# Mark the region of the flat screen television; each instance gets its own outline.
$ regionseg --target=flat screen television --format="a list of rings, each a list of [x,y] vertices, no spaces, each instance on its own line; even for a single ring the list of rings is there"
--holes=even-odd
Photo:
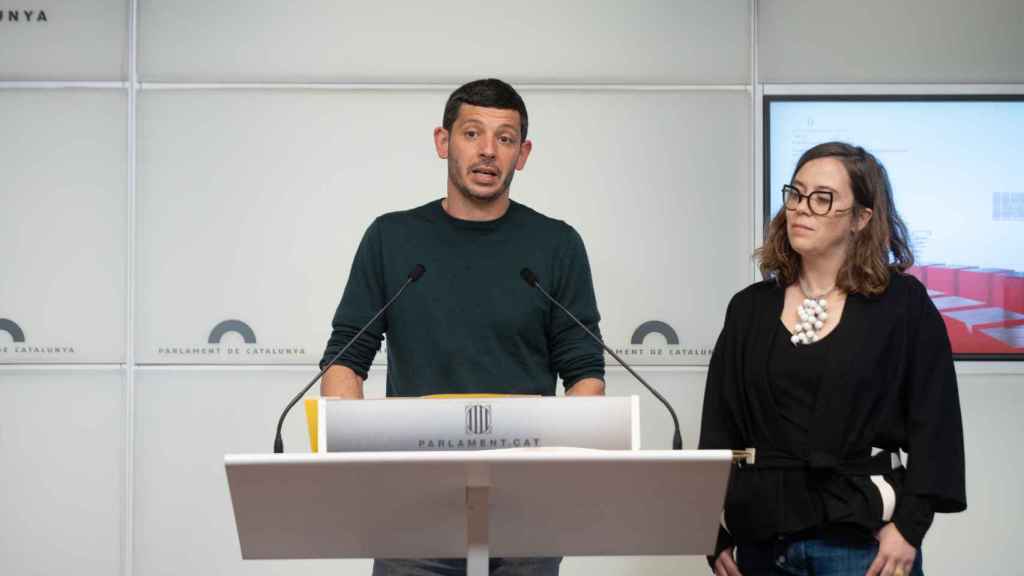
[[[888,171],[898,212],[908,227],[917,265],[908,271],[924,283],[946,324],[956,359],[1024,359],[1024,95],[860,96],[769,95],[764,98],[764,226],[782,207],[782,186],[789,183],[800,154],[818,143],[837,140],[859,145],[876,155]]]

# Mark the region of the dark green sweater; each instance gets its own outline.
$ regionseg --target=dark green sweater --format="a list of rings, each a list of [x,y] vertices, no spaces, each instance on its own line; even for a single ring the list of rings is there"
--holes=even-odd
[[[325,364],[398,289],[416,264],[422,264],[427,272],[408,288],[383,317],[374,323],[338,361],[365,378],[386,333],[388,357],[387,396],[416,396],[441,393],[485,392],[554,395],[557,374],[567,388],[584,377],[604,377],[602,348],[519,276],[521,268],[530,267],[544,288],[597,334],[599,318],[588,261],[582,240],[573,228],[513,201],[505,216],[490,222],[462,221],[447,215],[439,199],[416,209],[382,215],[371,224],[360,243],[321,364]]]

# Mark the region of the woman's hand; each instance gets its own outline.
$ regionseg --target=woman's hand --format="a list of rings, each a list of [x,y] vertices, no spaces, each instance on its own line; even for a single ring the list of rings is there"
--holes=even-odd
[[[714,563],[714,570],[715,576],[742,576],[735,562],[733,555],[733,547],[729,547],[721,551]]]
[[[909,576],[911,572],[917,553],[916,549],[906,541],[894,524],[890,522],[884,525],[879,531],[876,537],[879,542],[879,548],[877,556],[868,569],[866,576]]]

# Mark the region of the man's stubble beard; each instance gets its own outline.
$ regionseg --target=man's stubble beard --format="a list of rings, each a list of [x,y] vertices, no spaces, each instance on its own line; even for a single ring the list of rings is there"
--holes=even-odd
[[[500,188],[492,194],[484,195],[474,194],[467,184],[467,179],[458,177],[463,171],[461,165],[456,162],[449,160],[448,167],[448,177],[463,198],[475,203],[486,204],[497,201],[504,196],[508,196],[511,183],[515,174],[515,169],[514,165],[505,177]]]

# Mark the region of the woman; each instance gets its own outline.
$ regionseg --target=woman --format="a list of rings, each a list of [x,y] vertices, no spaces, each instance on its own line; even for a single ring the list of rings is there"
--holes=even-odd
[[[894,209],[888,178],[882,165],[864,149],[841,143],[825,143],[810,149],[799,160],[791,184],[783,187],[784,206],[770,223],[767,241],[756,253],[765,279],[733,296],[711,361],[704,399],[700,447],[707,449],[754,449],[751,459],[733,469],[716,554],[709,559],[717,576],[772,574],[812,574],[906,576],[922,574],[920,544],[936,512],[956,512],[966,509],[963,437],[956,379],[946,329],[923,284],[903,272],[913,264],[905,226]],[[900,460],[900,449],[910,455],[905,468]]]

